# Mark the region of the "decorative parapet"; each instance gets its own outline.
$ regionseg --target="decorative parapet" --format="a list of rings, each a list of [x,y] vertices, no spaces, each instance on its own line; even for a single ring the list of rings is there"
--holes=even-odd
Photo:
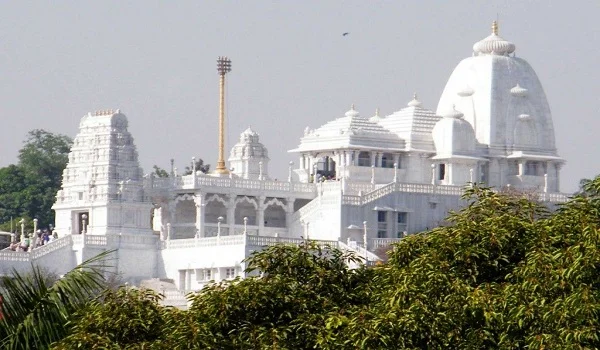
[[[314,183],[307,183],[267,180],[253,180],[237,178],[231,178],[215,177],[204,175],[187,175],[174,178],[163,178],[147,177],[145,180],[145,187],[148,189],[191,189],[211,187],[216,188],[225,188],[249,190],[257,190],[306,193],[316,193],[316,188]]]

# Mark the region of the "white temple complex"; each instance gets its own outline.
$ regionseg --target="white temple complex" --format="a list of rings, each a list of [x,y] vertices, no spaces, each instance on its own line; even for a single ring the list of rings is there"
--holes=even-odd
[[[523,59],[515,56],[515,44],[500,38],[495,22],[491,35],[476,43],[471,56],[461,61],[450,76],[436,109],[429,109],[415,96],[391,115],[362,116],[354,106],[317,128],[306,128],[298,146],[290,151],[299,159],[289,164],[288,177],[284,182],[269,178],[269,156],[256,131],[250,128],[244,130],[231,150],[227,164],[223,158],[224,138],[220,138],[219,162],[216,173],[204,174],[195,169],[188,175],[172,173],[166,179],[143,174],[126,116],[120,110],[91,113],[81,119],[54,208],[59,239],[29,252],[0,251],[0,273],[7,273],[11,268],[28,269],[31,262],[53,269],[60,274],[104,250],[115,249],[115,270],[125,280],[134,283],[153,278],[172,279],[179,291],[198,290],[208,282],[244,276],[244,260],[253,252],[276,243],[297,243],[309,239],[354,251],[371,262],[378,260],[377,250],[409,235],[441,225],[449,210],[459,209],[464,188],[474,182],[500,188],[508,187],[537,192],[540,200],[552,203],[564,202],[567,196],[559,192],[560,170],[563,163],[556,150],[551,112],[542,86],[532,67]],[[232,64],[225,58],[219,58],[221,90]],[[224,105],[221,93],[220,135],[223,135]]]

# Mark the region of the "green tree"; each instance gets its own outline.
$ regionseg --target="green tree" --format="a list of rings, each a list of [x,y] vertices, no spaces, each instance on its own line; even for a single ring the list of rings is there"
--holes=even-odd
[[[161,168],[156,165],[154,165],[153,168],[154,169],[153,173],[156,177],[161,178],[165,178],[169,177],[169,173],[165,170]]]
[[[204,164],[204,162],[202,159],[198,159],[195,163],[195,167],[196,171],[199,171],[205,174],[209,172],[210,168],[210,164]],[[184,175],[188,175],[192,174],[194,165],[193,163],[189,165],[191,166],[186,166],[185,170]]]
[[[355,255],[310,243],[299,246],[282,245],[269,247],[252,255],[246,262],[247,270],[253,277],[210,285],[190,298],[192,304],[188,312],[156,308],[156,297],[140,292],[133,301],[122,294],[113,294],[136,305],[130,310],[97,302],[75,328],[73,340],[80,340],[91,347],[94,342],[132,348],[307,349],[311,348],[330,349],[479,349],[530,348],[571,349],[600,348],[600,184],[598,177],[583,184],[583,194],[577,195],[553,212],[526,193],[500,192],[476,186],[466,191],[464,208],[448,217],[446,226],[407,237],[388,250],[389,262],[368,268],[349,269],[348,263],[358,259]],[[162,322],[159,334],[155,333],[154,322]],[[128,344],[123,338],[133,338]],[[142,336],[131,335],[134,330]]]
[[[67,164],[69,150],[72,142],[69,137],[48,132],[44,130],[32,130],[28,134],[23,147],[19,152],[19,160],[18,164],[5,167],[0,169],[0,223],[4,224],[3,229],[10,227],[10,218],[17,220],[21,217],[38,218],[40,227],[54,222],[54,214],[51,209],[55,201],[56,195],[61,186],[62,173]]]
[[[48,348],[50,344],[63,338],[67,335],[66,325],[76,311],[84,306],[104,289],[104,274],[106,270],[105,262],[107,257],[112,252],[106,252],[81,264],[54,282],[40,267],[33,267],[30,274],[22,274],[15,271],[9,276],[1,277],[0,296],[0,348],[5,349],[43,349]]]
[[[158,303],[160,296],[149,290],[132,288],[124,286],[116,290],[107,290],[98,298],[93,300],[75,314],[72,321],[66,326],[70,328],[70,334],[62,340],[53,345],[52,349],[73,349],[77,348],[90,349],[106,349],[149,348],[151,344],[160,345],[159,338],[164,333],[165,320],[173,313],[182,312],[175,309],[162,307]]]

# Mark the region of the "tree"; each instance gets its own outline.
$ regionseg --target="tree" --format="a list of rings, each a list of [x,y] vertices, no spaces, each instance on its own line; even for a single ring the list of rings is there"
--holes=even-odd
[[[202,159],[198,159],[195,163],[195,167],[196,171],[199,171],[205,174],[209,172],[210,166],[209,164],[204,164],[204,162]],[[194,165],[193,162],[190,166],[186,166],[185,170],[184,175],[188,175],[192,174]]]
[[[39,219],[39,225],[47,225],[54,222],[54,214],[51,209],[55,201],[56,195],[61,186],[62,173],[67,164],[69,150],[72,143],[71,139],[67,136],[51,133],[44,130],[32,130],[28,134],[23,147],[19,152],[19,164],[11,165],[0,169],[0,223],[6,224],[2,227],[10,226],[10,218],[16,219],[22,217],[35,218]]]
[[[104,289],[104,274],[106,270],[104,263],[110,251],[86,261],[54,282],[40,267],[32,266],[31,273],[23,275],[15,271],[9,276],[1,277],[0,298],[0,348],[5,349],[41,349],[48,348],[50,344],[63,338],[67,335],[66,324],[77,311],[84,306]]]
[[[154,169],[153,173],[156,177],[161,178],[165,178],[169,177],[169,173],[165,170],[161,168],[156,165],[154,165],[153,168]]]
[[[164,321],[170,314],[180,312],[174,309],[161,307],[158,303],[160,296],[149,290],[132,288],[125,286],[115,290],[107,290],[98,298],[93,300],[75,314],[72,321],[66,326],[71,328],[70,334],[59,342],[53,344],[53,349],[98,348],[108,349],[137,348],[147,348],[154,342],[158,342],[159,338],[163,333]]]
[[[472,349],[489,348],[546,348],[567,349],[600,348],[600,208],[600,176],[583,184],[584,194],[578,195],[552,212],[525,193],[499,192],[476,186],[467,190],[464,197],[466,207],[450,215],[445,226],[405,238],[388,251],[389,262],[367,268],[350,269],[347,263],[358,259],[355,255],[332,248],[309,243],[299,246],[283,245],[268,247],[252,255],[246,262],[247,270],[253,277],[210,285],[190,298],[192,305],[187,312],[156,308],[156,297],[139,292],[133,300],[126,294],[114,294],[119,298],[135,304],[130,311],[116,306],[124,303],[96,303],[74,330],[81,343],[71,342],[65,348],[79,344],[116,344],[120,347],[149,348],[355,349],[424,348]],[[159,334],[154,332],[154,322],[163,324]],[[130,342],[123,342],[127,338],[136,338]],[[141,336],[130,335],[133,330]]]

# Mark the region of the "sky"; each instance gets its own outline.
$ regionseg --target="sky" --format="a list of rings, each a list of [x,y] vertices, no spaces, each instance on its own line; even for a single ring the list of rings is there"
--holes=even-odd
[[[269,149],[271,177],[287,178],[288,161],[297,161],[297,156],[286,151],[297,146],[306,126],[316,128],[344,114],[353,103],[363,116],[371,116],[378,107],[384,116],[405,107],[415,91],[425,107],[434,110],[448,78],[459,61],[472,55],[472,45],[490,34],[490,23],[498,17],[501,36],[516,44],[516,54],[531,63],[543,85],[551,107],[559,155],[568,160],[561,173],[561,191],[576,191],[580,179],[600,175],[597,140],[600,127],[598,82],[600,54],[598,17],[600,1],[557,2],[528,0],[512,1],[420,0],[393,1],[102,1],[0,1],[0,108],[3,130],[0,140],[0,167],[14,163],[28,131],[39,128],[75,137],[80,118],[92,111],[118,108],[126,114],[145,173],[155,164],[168,169],[171,157],[182,170],[195,156],[214,166],[217,160],[218,116],[218,78],[215,59],[222,55],[232,59],[232,72],[227,75],[227,153],[248,125],[258,132],[262,143]]]

